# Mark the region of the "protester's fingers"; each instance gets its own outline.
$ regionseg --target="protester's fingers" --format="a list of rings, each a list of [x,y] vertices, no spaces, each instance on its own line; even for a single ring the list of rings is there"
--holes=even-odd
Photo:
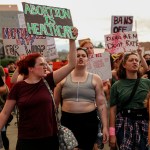
[[[108,134],[103,134],[103,142],[104,144],[108,142],[109,138],[110,137],[106,135]]]
[[[78,35],[78,29],[75,27],[73,27],[72,30],[73,35],[76,36]]]

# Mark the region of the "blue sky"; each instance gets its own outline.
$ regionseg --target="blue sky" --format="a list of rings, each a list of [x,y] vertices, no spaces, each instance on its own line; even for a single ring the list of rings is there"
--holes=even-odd
[[[78,39],[91,38],[92,42],[96,44],[100,42],[104,43],[104,35],[109,34],[110,34],[111,26],[111,16],[115,15],[119,15],[126,16],[126,15],[135,17],[134,18],[133,29],[131,30],[135,31],[135,20],[137,23],[137,28],[138,38],[140,42],[145,42],[150,41],[150,21],[149,4],[149,0],[23,0],[25,1],[19,0],[6,0],[0,3],[3,4],[17,4],[20,11],[23,11],[21,2],[25,2],[42,5],[52,6],[57,7],[61,7],[65,8],[70,9],[74,26],[78,27],[79,33]],[[56,45],[58,41],[61,46],[65,45],[65,49],[68,44],[68,40],[56,39]]]

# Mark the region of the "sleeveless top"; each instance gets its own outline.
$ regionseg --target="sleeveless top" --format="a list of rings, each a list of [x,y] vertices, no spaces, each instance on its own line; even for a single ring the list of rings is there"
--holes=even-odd
[[[93,74],[89,73],[88,74],[87,78],[85,82],[72,82],[71,74],[68,75],[64,84],[62,88],[62,99],[64,100],[75,101],[79,102],[77,101],[84,101],[93,102],[91,103],[95,102],[96,96],[95,89],[93,85],[92,84]]]

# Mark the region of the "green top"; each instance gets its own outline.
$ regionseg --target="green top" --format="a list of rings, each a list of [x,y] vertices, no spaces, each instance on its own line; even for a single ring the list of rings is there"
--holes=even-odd
[[[117,81],[112,85],[110,95],[110,106],[119,105],[121,101],[122,102],[129,99],[131,93],[133,88],[136,81],[136,79],[122,79]],[[135,94],[132,99],[128,104],[129,105],[122,107],[125,109],[129,109],[133,108],[136,109],[140,109],[144,108],[144,104],[143,103],[150,89],[150,81],[149,79],[141,78],[140,82],[136,91]]]

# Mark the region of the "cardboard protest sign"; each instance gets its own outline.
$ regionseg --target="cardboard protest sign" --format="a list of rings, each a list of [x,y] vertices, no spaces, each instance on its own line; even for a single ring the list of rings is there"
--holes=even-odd
[[[112,78],[111,68],[110,59],[110,54],[107,52],[103,52],[105,53],[94,54],[89,57],[88,65],[87,66],[87,70],[92,73],[98,74],[101,78],[102,80],[106,80]]]
[[[72,39],[76,38],[72,35],[72,29],[73,25],[71,15],[70,10],[65,8],[60,8],[48,6],[32,4],[23,2],[22,4],[27,28],[29,34],[39,35],[43,35],[53,37],[63,38],[68,39]]]
[[[132,31],[133,21],[133,16],[112,16],[111,19],[111,33],[123,32]]]
[[[0,39],[0,58],[4,58],[5,56],[4,50],[3,41],[4,40]]]
[[[94,48],[94,54],[102,53],[106,51],[105,50],[104,48]]]
[[[46,37],[47,45],[46,49],[47,51],[48,52],[44,52],[45,57],[47,61],[50,60],[58,58],[58,54],[56,50],[56,48],[55,41],[53,37]],[[25,20],[24,15],[25,14],[18,14],[18,16],[20,28],[26,28]],[[38,37],[37,35],[36,37]]]
[[[136,31],[131,31],[129,32],[120,32],[107,35],[104,36],[105,40],[105,45],[106,51],[108,51],[110,53],[117,53],[129,51],[136,51],[138,47],[138,37]]]
[[[46,52],[47,43],[46,38],[47,37],[43,36],[29,35],[26,29],[27,28],[3,28],[2,31],[2,35],[4,47],[5,55],[8,56],[16,56],[27,55],[31,53],[37,52],[43,55],[44,55],[44,52]]]
[[[90,38],[85,38],[87,39],[82,39],[78,40],[80,48],[81,47],[85,44],[83,43],[90,42],[91,42]]]
[[[47,52],[45,57],[47,61],[50,60],[51,60],[55,59],[59,57],[56,49],[55,41],[53,37],[46,37],[47,43]]]

